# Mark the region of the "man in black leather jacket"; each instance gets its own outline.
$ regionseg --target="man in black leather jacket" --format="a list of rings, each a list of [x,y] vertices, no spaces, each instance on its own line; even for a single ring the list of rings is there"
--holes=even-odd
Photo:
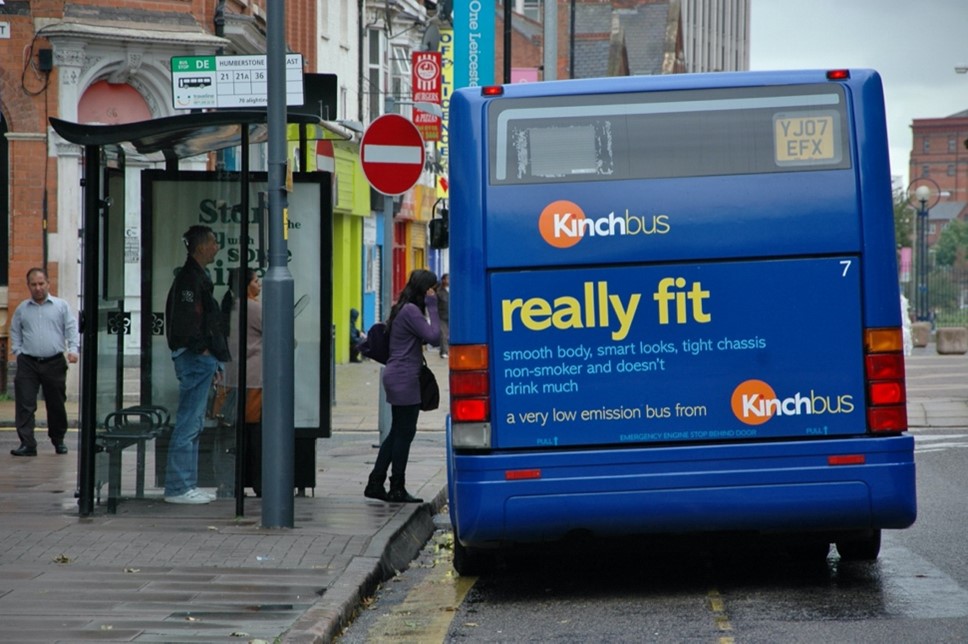
[[[215,234],[209,226],[194,225],[182,236],[189,256],[176,276],[168,295],[166,306],[167,338],[179,384],[179,404],[169,444],[165,486],[165,501],[170,503],[199,504],[211,502],[215,496],[197,489],[199,436],[203,428],[205,409],[210,388],[220,376],[220,363],[230,359],[219,306],[213,295],[214,286],[205,268],[215,260],[219,247]]]

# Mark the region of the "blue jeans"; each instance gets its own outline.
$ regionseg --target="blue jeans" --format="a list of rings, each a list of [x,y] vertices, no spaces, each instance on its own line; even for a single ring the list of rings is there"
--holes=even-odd
[[[175,496],[180,495],[197,486],[198,468],[199,437],[203,427],[205,410],[209,394],[218,365],[216,358],[210,355],[202,355],[186,350],[174,359],[174,365],[179,384],[179,402],[174,427],[170,438],[167,462],[165,489],[165,496]]]

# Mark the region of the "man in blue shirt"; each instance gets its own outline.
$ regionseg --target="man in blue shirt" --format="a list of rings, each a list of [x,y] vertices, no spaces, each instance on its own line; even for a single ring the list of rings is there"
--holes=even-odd
[[[46,270],[42,268],[30,268],[26,278],[31,297],[20,304],[15,311],[10,326],[11,348],[17,359],[17,368],[15,378],[16,429],[21,443],[20,447],[10,451],[13,456],[37,456],[37,442],[34,435],[38,392],[42,389],[47,411],[48,434],[57,454],[68,454],[68,449],[64,442],[68,423],[65,406],[68,363],[77,363],[79,358],[79,337],[77,321],[65,301],[49,294],[50,283]]]

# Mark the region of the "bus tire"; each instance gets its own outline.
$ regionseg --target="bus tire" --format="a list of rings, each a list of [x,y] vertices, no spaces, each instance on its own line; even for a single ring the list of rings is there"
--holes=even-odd
[[[881,545],[881,529],[871,530],[869,534],[862,538],[848,539],[836,542],[837,549],[842,560],[851,561],[873,561],[878,558]]]
[[[455,536],[453,554],[453,566],[456,572],[462,577],[473,576],[478,576],[489,567],[493,558],[493,554],[478,548],[468,547],[462,544]]]

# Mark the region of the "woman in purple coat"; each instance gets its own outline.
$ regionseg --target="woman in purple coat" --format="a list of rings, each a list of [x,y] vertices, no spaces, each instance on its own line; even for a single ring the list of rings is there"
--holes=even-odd
[[[382,379],[387,399],[391,406],[391,429],[380,447],[376,461],[364,492],[365,497],[392,502],[421,503],[422,499],[411,496],[405,488],[405,472],[411,444],[415,436],[421,401],[419,374],[423,359],[423,345],[427,343],[437,346],[440,339],[440,326],[437,308],[437,301],[433,288],[437,283],[437,276],[431,271],[419,269],[412,272],[407,283],[391,311],[387,324],[389,328],[389,356]],[[389,494],[383,486],[392,463]]]

